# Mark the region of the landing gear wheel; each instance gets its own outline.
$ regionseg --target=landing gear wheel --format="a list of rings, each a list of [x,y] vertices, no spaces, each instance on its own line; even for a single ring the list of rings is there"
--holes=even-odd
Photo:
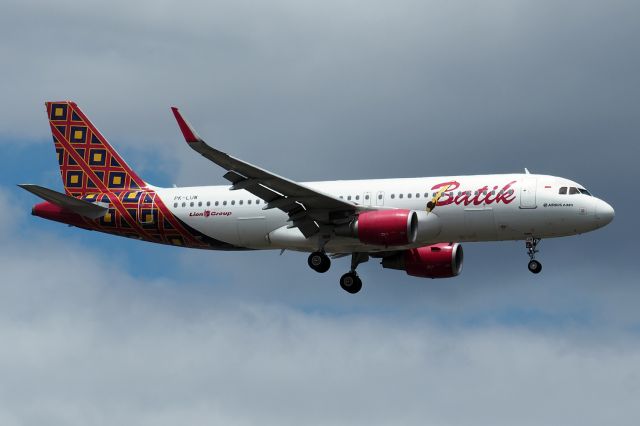
[[[541,240],[537,238],[533,237],[529,237],[525,242],[525,244],[530,261],[529,260],[528,267],[529,271],[535,274],[541,273],[542,268],[542,264],[538,261],[534,259],[537,252],[538,254],[537,246]]]
[[[362,286],[362,281],[355,272],[349,272],[345,274],[340,278],[340,284],[341,288],[351,294],[357,293],[361,290]]]
[[[325,253],[321,252],[314,252],[309,255],[308,260],[308,264],[311,268],[317,272],[322,273],[327,272],[331,266],[331,262],[329,258]]]
[[[529,271],[535,274],[536,274],[540,273],[542,269],[542,265],[539,261],[535,260],[531,260],[528,264],[528,267]]]

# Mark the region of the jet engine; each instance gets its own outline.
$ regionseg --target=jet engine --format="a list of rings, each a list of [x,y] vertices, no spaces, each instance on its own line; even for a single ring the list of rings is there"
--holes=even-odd
[[[414,211],[402,209],[396,209],[392,210],[368,211],[359,214],[357,218],[345,225],[335,228],[336,235],[358,238],[361,242],[374,245],[391,246],[400,246],[413,243],[417,238],[418,225],[417,215]]]
[[[403,209],[368,211],[361,213],[349,223],[336,228],[335,233],[339,236],[354,237],[366,244],[386,246],[401,246],[416,243],[433,241],[435,236],[439,234],[441,227],[439,219],[436,215],[421,211],[415,211]]]
[[[401,270],[405,270],[408,275],[427,278],[448,278],[456,276],[461,272],[463,261],[463,251],[462,246],[458,243],[441,243],[412,249],[406,250],[396,254],[382,259],[382,267],[387,268]]]

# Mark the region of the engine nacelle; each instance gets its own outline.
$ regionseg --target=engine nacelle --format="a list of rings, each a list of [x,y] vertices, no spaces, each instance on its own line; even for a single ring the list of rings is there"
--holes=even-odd
[[[392,269],[405,270],[408,275],[427,278],[448,278],[456,276],[461,272],[463,261],[463,253],[462,246],[458,243],[440,243],[414,249],[406,250],[393,256],[383,258],[382,263],[383,267]]]
[[[392,210],[368,211],[359,214],[359,216],[350,223],[336,228],[335,235],[353,237],[357,238],[362,242],[366,244],[386,246],[400,246],[410,244],[416,241],[418,230],[418,220],[416,212],[410,210],[400,209]]]
[[[439,217],[432,213],[402,209],[391,210],[368,211],[361,213],[358,217],[348,224],[335,228],[336,235],[340,236],[358,238],[362,243],[385,246],[399,246],[416,243],[426,243],[437,241],[437,236],[441,230],[441,225]]]

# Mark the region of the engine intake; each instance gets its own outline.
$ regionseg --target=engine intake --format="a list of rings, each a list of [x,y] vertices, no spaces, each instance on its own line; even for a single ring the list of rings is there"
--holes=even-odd
[[[448,278],[456,276],[461,272],[463,261],[463,253],[462,246],[458,243],[441,243],[407,250],[394,255],[382,259],[382,267],[387,268],[401,270],[405,270],[408,275],[427,278]]]

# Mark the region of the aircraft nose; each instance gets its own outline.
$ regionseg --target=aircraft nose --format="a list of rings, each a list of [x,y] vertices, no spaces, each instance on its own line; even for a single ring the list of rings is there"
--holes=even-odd
[[[601,225],[604,226],[611,222],[615,216],[615,212],[611,205],[602,200],[598,200],[596,205],[595,214],[596,218]]]

